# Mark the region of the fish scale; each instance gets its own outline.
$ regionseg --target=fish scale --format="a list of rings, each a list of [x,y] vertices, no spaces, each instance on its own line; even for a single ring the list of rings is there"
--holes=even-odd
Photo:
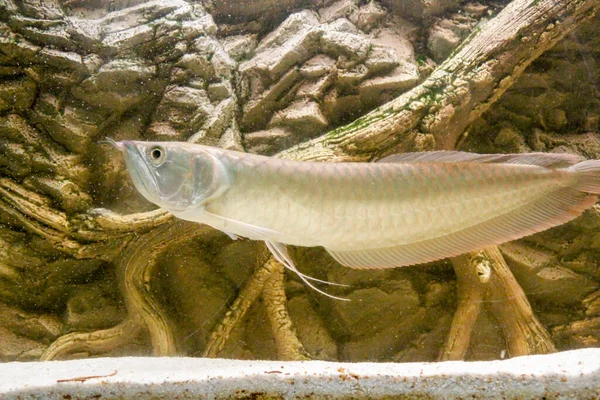
[[[372,168],[364,168],[352,176],[351,165],[313,165],[306,175],[293,170],[283,174],[297,176],[293,183],[277,182],[277,175],[284,172],[274,167],[270,174],[268,164],[261,164],[256,172],[247,164],[247,171],[237,170],[238,179],[247,183],[230,189],[218,203],[210,207],[211,211],[232,219],[243,219],[252,224],[287,233],[297,239],[291,244],[304,245],[314,245],[316,234],[319,243],[327,247],[342,249],[362,243],[370,247],[408,243],[430,231],[435,211],[439,231],[444,232],[451,229],[453,225],[463,224],[469,221],[457,217],[469,211],[464,205],[471,203],[481,208],[500,207],[504,209],[509,207],[511,198],[518,200],[510,191],[503,196],[498,194],[503,185],[496,187],[492,184],[489,192],[478,192],[466,183],[470,177],[468,171],[451,168],[444,178],[440,179],[443,166],[422,164],[418,167],[410,166],[405,170],[401,164],[377,165]],[[246,215],[241,214],[239,205],[249,194],[248,184],[254,187],[260,187],[265,195],[256,196],[253,207],[245,210]],[[403,219],[411,229],[388,231],[380,230],[391,217]],[[322,173],[318,170],[319,166],[332,168],[325,175],[328,179],[322,179],[319,186],[315,186],[309,176]],[[417,190],[421,182],[429,182],[426,186],[433,194],[421,196]],[[418,215],[428,223],[417,226],[411,215]],[[384,180],[385,172],[391,172],[396,178],[391,183]],[[413,203],[407,203],[402,197],[403,192],[413,199]],[[369,218],[369,209],[376,209],[376,218]],[[392,190],[402,183],[404,190]],[[337,227],[332,235],[331,227]],[[354,233],[347,238],[349,230]],[[503,170],[495,169],[502,175]],[[529,180],[536,180],[535,176]]]
[[[377,163],[310,163],[278,159],[179,142],[144,142],[125,141],[112,143],[124,153],[128,170],[136,188],[149,200],[173,213],[177,217],[210,225],[227,233],[265,241],[278,260],[297,272],[283,245],[322,246],[341,264],[356,268],[387,268],[428,262],[516,239],[569,221],[594,204],[600,191],[600,160],[581,161],[577,156],[566,154],[494,154],[486,155],[458,152],[407,153],[390,156]]]

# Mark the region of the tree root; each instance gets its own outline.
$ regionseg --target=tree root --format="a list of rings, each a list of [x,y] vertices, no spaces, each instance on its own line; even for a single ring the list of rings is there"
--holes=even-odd
[[[140,315],[148,331],[154,356],[171,356],[176,354],[176,346],[167,316],[158,303],[153,297],[150,285],[157,259],[168,245],[174,245],[206,233],[210,228],[206,226],[182,221],[174,221],[152,230],[132,240],[126,248],[117,268],[117,273],[123,285],[122,291],[127,309],[129,315]]]
[[[96,258],[111,261],[118,257],[131,238],[132,233],[148,231],[173,219],[172,215],[163,210],[157,210],[145,213],[139,213],[127,215],[120,215],[104,209],[94,209],[85,214],[81,214],[70,217],[64,213],[52,207],[50,201],[31,190],[25,188],[8,178],[1,178],[0,183],[0,216],[27,231],[42,237],[50,243],[57,249],[77,259]]]
[[[145,327],[149,334],[153,355],[160,356],[176,355],[176,344],[166,315],[152,295],[150,285],[157,259],[167,246],[179,243],[205,233],[210,228],[196,224],[179,221],[171,221],[130,240],[124,250],[117,267],[117,274],[122,286],[122,291],[128,314],[125,321],[113,328],[89,333],[71,333],[63,336],[56,340],[43,355],[43,360],[50,360],[83,350],[95,352],[105,352],[110,349],[121,345],[139,334],[140,328]],[[132,220],[130,215],[126,220]]]
[[[239,294],[236,299],[229,308],[223,319],[215,328],[212,333],[202,356],[215,358],[219,356],[235,326],[243,319],[249,309],[259,297],[263,291],[266,282],[274,273],[280,273],[282,277],[283,271],[279,271],[279,263],[273,261],[272,263],[270,257],[266,262],[260,263]]]
[[[464,359],[469,348],[471,335],[480,312],[485,311],[491,313],[497,321],[505,339],[510,356],[551,353],[557,351],[548,332],[535,316],[523,291],[514,278],[498,249],[494,246],[479,252],[467,254],[452,259],[457,277],[458,297],[458,305],[446,343],[439,357],[440,361]]]
[[[531,307],[522,289],[512,274],[498,248],[494,246],[486,249],[485,254],[489,258],[492,269],[492,273],[489,284],[489,289],[486,293],[486,307],[497,320],[507,344],[508,352],[511,357],[534,354],[543,354],[555,352],[556,349],[548,332],[535,316]]]
[[[462,255],[453,259],[457,281],[457,291],[458,305],[446,343],[439,357],[439,361],[456,360],[460,360],[464,359],[469,347],[472,332],[483,305],[484,293],[490,280],[480,279],[477,271],[490,266],[483,252],[478,252]]]
[[[108,329],[84,333],[75,332],[61,336],[50,345],[41,356],[40,361],[47,361],[67,358],[71,354],[84,352],[92,354],[99,354],[107,352],[112,349],[128,344],[139,335],[143,327],[143,322],[134,315],[130,315],[116,326]]]
[[[277,346],[278,358],[282,360],[311,360],[294,331],[293,324],[287,310],[287,297],[284,288],[284,266],[271,257],[267,262],[274,264],[274,271],[265,283],[262,298]]]

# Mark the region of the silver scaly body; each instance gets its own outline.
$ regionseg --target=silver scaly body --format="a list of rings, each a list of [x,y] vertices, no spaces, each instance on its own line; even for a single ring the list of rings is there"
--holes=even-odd
[[[212,189],[194,197],[194,188],[177,191],[186,199],[164,192],[145,196],[180,218],[210,225],[231,235],[266,241],[276,256],[290,268],[295,269],[283,245],[322,246],[343,265],[358,268],[383,268],[417,264],[457,255],[519,238],[571,220],[596,202],[600,186],[600,161],[580,161],[576,156],[565,154],[544,154],[484,155],[456,152],[439,152],[399,154],[374,163],[321,163],[290,161],[183,143],[121,142],[126,154],[136,152],[140,161],[156,147],[167,153],[187,153],[189,167],[203,172],[187,171],[190,180],[194,176],[194,186],[203,185]],[[140,176],[152,177],[152,162],[146,160],[144,166],[129,160],[128,165],[136,187],[140,188]],[[143,173],[131,172],[132,168],[150,170]],[[154,190],[146,183],[141,193]],[[209,159],[212,166],[203,169],[197,166],[206,164]]]

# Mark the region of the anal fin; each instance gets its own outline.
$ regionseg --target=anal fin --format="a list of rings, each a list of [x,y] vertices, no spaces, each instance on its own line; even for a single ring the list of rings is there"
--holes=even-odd
[[[339,250],[327,249],[334,259],[344,266],[361,269],[375,269],[399,267],[420,264],[455,256],[510,241],[542,231],[569,221],[580,215],[583,211],[596,203],[598,196],[585,193],[573,188],[562,188],[516,209],[469,227],[445,235],[416,242],[381,248],[353,250]]]

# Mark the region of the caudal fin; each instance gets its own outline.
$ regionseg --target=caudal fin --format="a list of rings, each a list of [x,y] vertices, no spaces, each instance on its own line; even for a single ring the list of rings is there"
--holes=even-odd
[[[600,194],[600,160],[586,160],[569,167],[568,170],[576,172],[580,175],[580,182],[574,188],[585,193],[596,194]]]

